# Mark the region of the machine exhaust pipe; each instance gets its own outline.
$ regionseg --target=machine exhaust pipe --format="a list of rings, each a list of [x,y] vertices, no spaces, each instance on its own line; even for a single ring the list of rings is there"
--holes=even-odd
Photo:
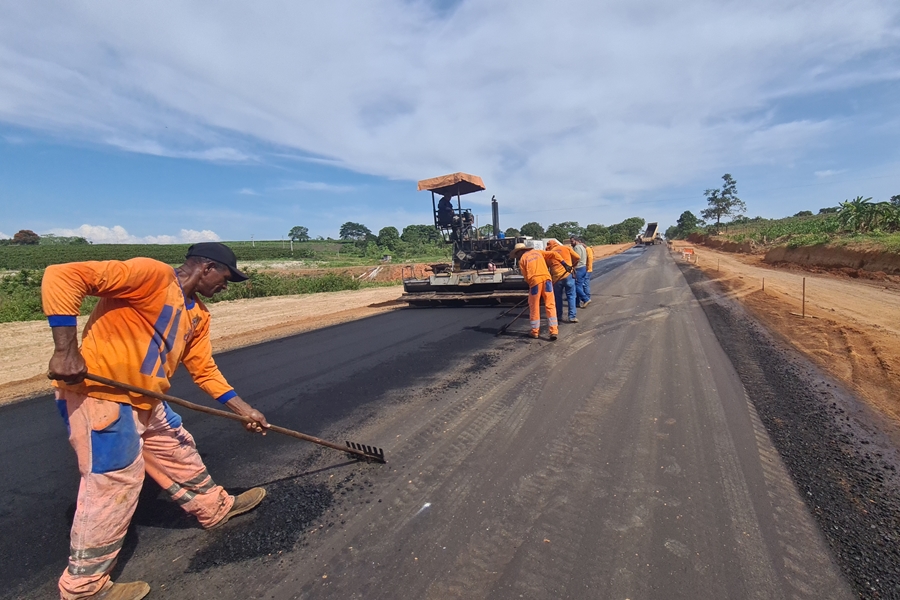
[[[498,203],[495,197],[496,196],[492,196],[492,220],[493,234],[495,239],[497,238],[500,231],[499,226],[499,212]]]

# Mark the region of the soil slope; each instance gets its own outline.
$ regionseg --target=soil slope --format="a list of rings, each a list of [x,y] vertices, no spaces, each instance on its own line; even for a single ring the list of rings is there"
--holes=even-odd
[[[735,254],[692,245],[697,254],[691,263],[739,300],[768,328],[856,392],[865,401],[895,422],[900,423],[900,376],[896,365],[900,364],[900,346],[897,342],[900,329],[896,316],[900,310],[900,285],[891,278],[880,280],[855,278],[842,271],[835,273],[806,271],[795,265],[768,265],[760,255]],[[688,244],[676,241],[672,249],[680,254],[680,249]],[[805,277],[805,309],[802,301]]]

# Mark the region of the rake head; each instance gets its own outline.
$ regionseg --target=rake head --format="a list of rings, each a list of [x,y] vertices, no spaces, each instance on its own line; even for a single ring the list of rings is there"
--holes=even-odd
[[[346,441],[346,444],[349,449],[348,454],[350,457],[362,459],[371,462],[386,463],[384,450],[383,449],[354,442]]]

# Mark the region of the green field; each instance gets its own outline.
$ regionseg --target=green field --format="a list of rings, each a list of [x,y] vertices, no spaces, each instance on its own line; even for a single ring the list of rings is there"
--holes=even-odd
[[[0,270],[43,269],[50,265],[68,262],[95,260],[125,260],[137,257],[150,257],[169,264],[181,264],[190,244],[159,245],[155,244],[100,244],[78,245],[40,245],[16,245],[0,246]],[[340,257],[342,249],[346,252],[354,246],[350,242],[315,242],[293,243],[293,252],[289,242],[271,241],[254,242],[226,242],[234,251],[239,261],[293,260],[314,259],[318,257],[334,259]]]
[[[150,257],[172,265],[181,265],[190,244],[156,245],[152,244],[41,245],[0,245],[0,271],[16,271],[24,269],[43,269],[50,265],[71,262],[97,260],[125,260],[137,257]],[[266,261],[303,261],[304,265],[327,268],[378,264],[382,254],[390,252],[376,248],[369,250],[361,249],[352,241],[329,241],[294,242],[292,251],[290,243],[285,241],[224,242],[234,250],[239,262],[264,263],[256,266],[263,266]],[[449,246],[424,245],[408,246],[406,250],[394,259],[408,262],[443,262],[449,260]]]
[[[273,241],[227,242],[250,277],[249,281],[230,285],[227,291],[217,295],[211,302],[248,298],[348,290],[384,285],[377,283],[361,282],[348,275],[329,273],[311,276],[264,271],[267,263],[282,263],[294,261],[301,267],[332,268],[380,264],[382,250],[376,247],[361,248],[352,242],[336,241],[313,241],[293,244],[293,253],[289,242]],[[175,266],[182,264],[189,244],[163,245],[135,245],[117,244],[71,245],[44,245],[0,246],[0,271],[10,272],[0,277],[0,323],[6,322],[42,319],[40,288],[43,271],[47,266],[68,262],[100,260],[125,260],[136,257],[150,257]],[[449,258],[449,246],[423,244],[416,246],[407,245],[405,251],[393,262],[446,262]],[[81,314],[87,314],[96,305],[96,298],[87,298],[82,306]]]

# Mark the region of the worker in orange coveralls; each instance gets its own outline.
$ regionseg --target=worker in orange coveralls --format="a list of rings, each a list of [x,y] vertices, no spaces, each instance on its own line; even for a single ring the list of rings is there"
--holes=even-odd
[[[531,329],[530,336],[535,339],[539,338],[540,326],[540,303],[543,298],[550,334],[549,339],[554,342],[558,337],[558,322],[551,278],[544,256],[543,251],[528,248],[524,243],[517,243],[510,254],[512,258],[518,259],[519,269],[529,287],[529,294],[528,298]]]
[[[236,268],[235,254],[224,244],[210,242],[191,245],[183,265],[176,269],[148,257],[119,261],[69,263],[47,267],[42,282],[43,308],[52,329],[55,349],[49,364],[49,377],[55,380],[57,405],[68,428],[70,442],[76,452],[81,478],[71,535],[69,564],[58,582],[61,600],[139,600],[151,591],[146,582],[114,583],[109,579],[138,500],[145,470],[175,502],[196,518],[204,529],[212,529],[256,507],[265,496],[264,488],[254,488],[234,497],[213,481],[201,459],[191,435],[182,426],[181,418],[165,402],[83,379],[88,372],[164,394],[170,387],[169,379],[181,362],[202,389],[237,414],[251,419],[247,430],[264,433],[268,425],[264,415],[242,400],[224,378],[212,358],[209,332],[210,314],[197,295],[210,297],[226,288],[229,281],[242,281],[248,278]],[[101,297],[85,327],[80,351],[75,322],[83,299],[88,295]]]
[[[564,294],[567,301],[567,323],[577,323],[575,279],[573,271],[579,264],[579,255],[568,246],[562,244],[553,238],[547,241],[547,251],[545,255],[553,282],[557,316],[558,320],[562,321],[563,299]]]

